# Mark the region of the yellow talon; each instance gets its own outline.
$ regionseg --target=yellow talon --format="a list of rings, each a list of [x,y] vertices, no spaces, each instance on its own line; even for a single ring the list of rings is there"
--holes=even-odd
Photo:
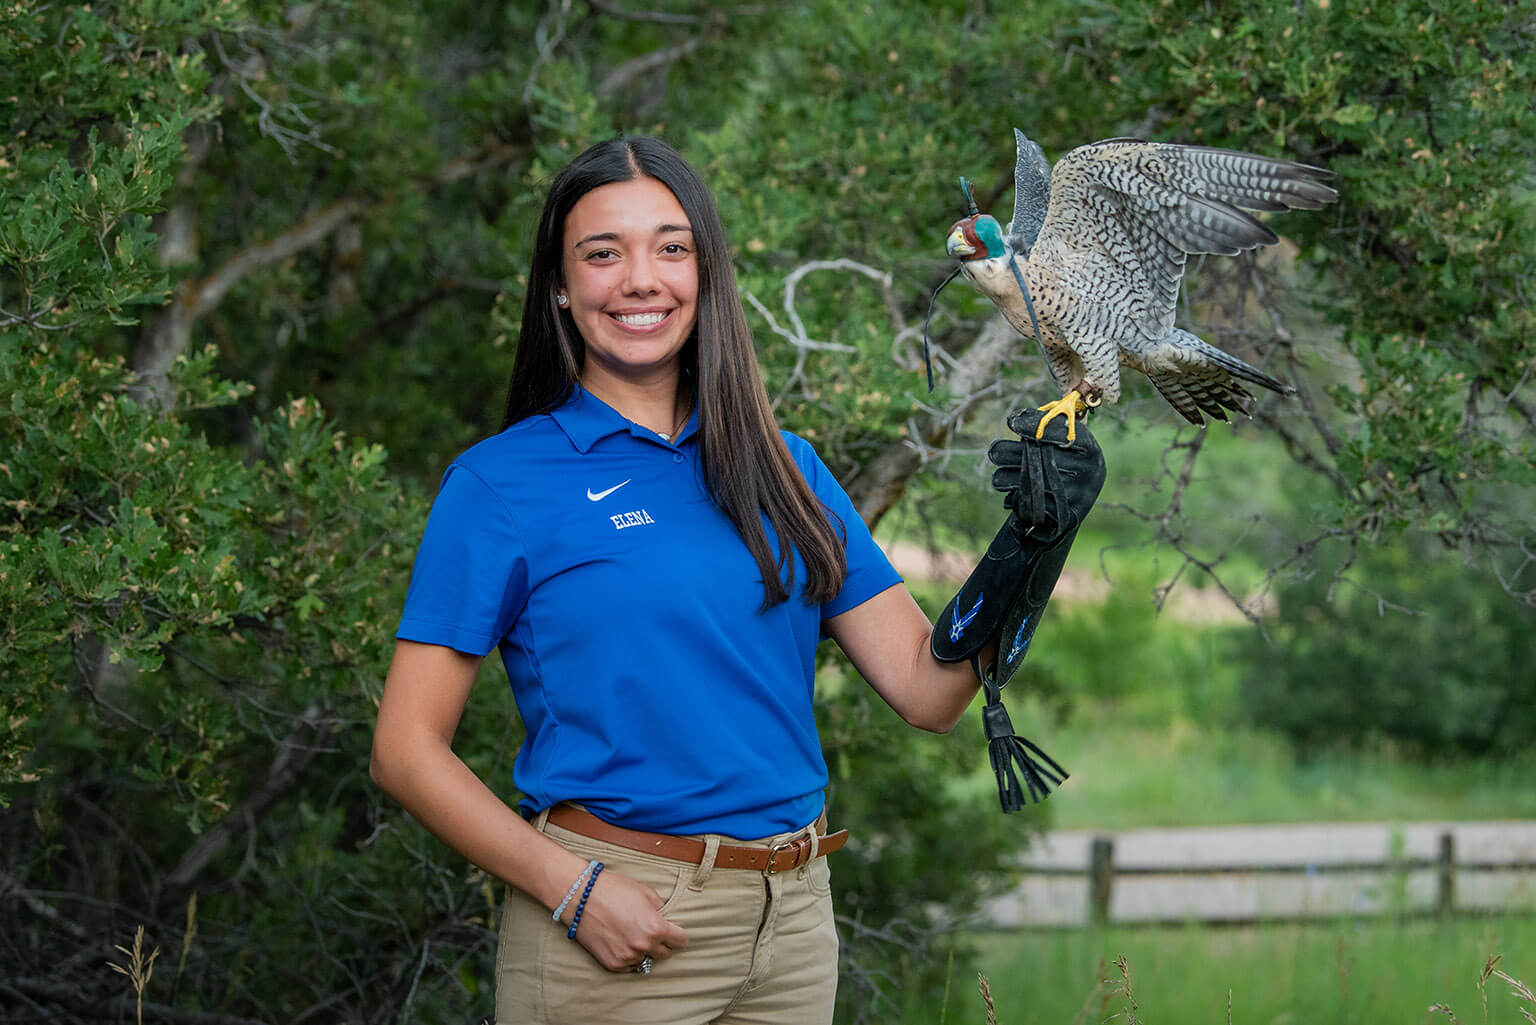
[[[1086,413],[1090,406],[1078,391],[1074,389],[1055,402],[1039,407],[1038,410],[1046,413],[1037,426],[1036,440],[1042,439],[1046,424],[1058,416],[1065,416],[1067,421],[1067,438],[1069,443],[1075,442],[1075,418]]]

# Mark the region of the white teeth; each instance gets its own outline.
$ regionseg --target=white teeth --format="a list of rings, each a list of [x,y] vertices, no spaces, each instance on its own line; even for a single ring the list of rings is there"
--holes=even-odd
[[[668,315],[664,312],[655,312],[629,315],[614,315],[614,317],[622,323],[633,326],[649,326],[660,322]]]

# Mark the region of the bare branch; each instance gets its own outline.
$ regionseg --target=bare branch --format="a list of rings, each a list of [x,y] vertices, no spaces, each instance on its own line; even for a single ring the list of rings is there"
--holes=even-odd
[[[225,81],[232,81],[257,108],[257,123],[261,134],[276,141],[292,161],[299,145],[309,145],[334,157],[340,153],[321,138],[313,121],[299,104],[289,101],[275,105],[252,87],[251,83],[265,78],[268,62],[265,54],[252,50],[242,60],[234,60],[225,52],[221,35],[216,32],[211,34],[213,46],[227,75]],[[302,131],[288,127],[287,120],[302,125]],[[290,82],[288,86],[291,91],[295,84]]]
[[[814,340],[803,334],[804,328],[791,309],[791,315],[796,323],[799,332],[791,331],[782,327],[759,299],[749,291],[744,290],[743,295],[747,300],[768,323],[770,330],[782,337],[796,348],[805,351],[824,351],[848,353],[857,353],[856,347],[841,343],[833,343]],[[786,307],[791,301],[786,298]]]
[[[1520,564],[1511,571],[1507,572],[1502,569],[1495,560],[1492,565],[1494,575],[1506,593],[1536,609],[1536,587],[1525,590],[1518,590],[1516,582],[1536,561],[1536,553],[1525,538],[1516,538],[1509,541],[1510,545],[1518,550],[1522,556]]]
[[[316,752],[310,742],[326,714],[320,707],[312,704],[298,718],[277,751],[267,777],[255,793],[200,838],[182,858],[167,878],[156,903],[161,904],[178,899],[214,857],[220,853],[241,829],[254,829],[255,820],[299,782]]]
[[[1337,459],[1342,449],[1342,442],[1322,417],[1312,396],[1301,375],[1296,372],[1299,366],[1294,339],[1277,305],[1265,285],[1262,274],[1255,269],[1247,278],[1273,326],[1275,340],[1281,347],[1291,371],[1289,375],[1292,385],[1309,421],[1323,442],[1330,455]]]
[[[277,264],[321,242],[365,211],[367,204],[362,196],[345,196],[267,242],[242,250],[203,280],[188,279],[177,284],[168,310],[147,323],[134,358],[134,366],[141,379],[130,392],[138,401],[155,400],[163,411],[173,405],[174,395],[168,374],[176,359],[190,349],[193,330],[198,320],[217,306],[238,282],[255,272]],[[445,164],[428,177],[415,179],[423,187],[449,185],[527,154],[527,146],[499,144],[476,150]],[[195,252],[185,255],[185,260],[195,259]]]
[[[626,88],[639,77],[672,64],[697,49],[701,42],[701,37],[692,37],[674,45],[656,50],[629,60],[619,65],[598,84],[595,91],[599,97],[608,97]]]
[[[931,411],[913,422],[906,437],[891,444],[843,484],[863,520],[873,528],[901,497],[910,479],[936,451],[946,444],[958,426],[965,422],[983,400],[1001,393],[1001,368],[1006,358],[1018,347],[1018,333],[999,316],[992,316],[966,351],[956,358],[946,382],[955,398],[948,409]]]
[[[846,270],[861,274],[880,283],[888,309],[893,307],[895,302],[889,274],[850,259],[837,259],[826,261],[810,261],[796,268],[785,280],[783,305],[793,329],[783,327],[762,302],[749,290],[742,290],[743,297],[766,321],[771,331],[788,341],[797,350],[795,363],[783,386],[770,402],[776,410],[797,383],[802,382],[809,352],[826,351],[854,354],[858,352],[856,347],[840,343],[818,341],[808,337],[804,324],[797,311],[796,290],[805,276],[814,271]]]
[[[501,143],[451,160],[430,177],[432,185],[448,185],[470,178],[482,172],[509,164],[531,152],[531,147],[512,143]]]
[[[358,211],[360,203],[354,198],[343,198],[268,242],[244,250],[228,261],[193,289],[186,300],[194,318],[199,317],[217,305],[234,285],[252,271],[274,265],[321,241]]]
[[[884,296],[889,300],[892,281],[890,274],[850,259],[842,258],[828,261],[811,261],[796,268],[786,279],[784,293],[784,308],[793,325],[796,333],[802,339],[807,339],[807,334],[796,308],[795,293],[801,280],[811,272],[825,270],[847,270],[862,274],[881,284]],[[849,352],[856,351],[851,347],[845,347]],[[824,346],[830,343],[817,343]]]
[[[199,318],[217,305],[233,286],[249,273],[281,262],[323,239],[358,211],[359,202],[346,197],[268,242],[243,250],[202,281],[184,280],[175,287],[170,308],[148,325],[133,362],[141,379],[132,391],[138,401],[153,398],[162,409],[169,408],[175,398],[167,375],[175,360],[189,349],[193,327]]]
[[[590,7],[603,14],[625,20],[669,24],[697,24],[700,20],[698,15],[680,14],[658,11],[632,11],[619,8],[606,0],[587,0]]]
[[[551,57],[554,50],[564,38],[571,9],[571,0],[553,0],[550,13],[541,19],[535,31],[535,42],[537,53],[527,76],[520,100],[525,105],[529,103],[536,85],[538,73]]]
[[[431,289],[384,313],[355,335],[346,347],[349,359],[359,358],[371,343],[389,331],[399,328],[433,305],[467,292],[480,292],[494,295],[505,292],[511,283],[497,280],[463,277],[448,277],[438,280]]]
[[[881,964],[890,963],[893,954],[919,961],[928,956],[936,939],[955,930],[955,924],[946,922],[923,925],[903,917],[894,918],[875,928],[864,923],[861,915],[837,914],[836,922],[845,941],[839,951],[840,975],[862,995],[853,1020],[856,1025],[872,1020],[885,1020],[876,1016],[883,1010],[888,1017],[898,1012],[896,981],[886,969],[869,965],[861,952],[873,953]]]
[[[87,930],[29,891],[23,888],[20,881],[0,871],[0,901],[7,899],[14,899],[19,901],[35,914],[46,919],[55,926],[64,930],[77,938],[84,938],[88,935]]]
[[[1254,419],[1267,429],[1279,436],[1291,456],[1299,464],[1328,479],[1340,493],[1348,491],[1349,485],[1344,475],[1311,449],[1292,427],[1290,421],[1262,406],[1256,410]]]
[[[52,304],[45,308],[34,313],[24,314],[12,314],[0,307],[0,328],[10,327],[19,324],[24,324],[32,328],[45,331],[68,330],[79,325],[83,321],[74,321],[63,324],[43,324],[39,318],[46,316],[56,308],[56,304]]]
[[[1528,365],[1525,372],[1517,383],[1504,398],[1505,408],[1513,408],[1526,422],[1529,427],[1536,428],[1536,410],[1518,397],[1517,393],[1529,378],[1533,367]]]

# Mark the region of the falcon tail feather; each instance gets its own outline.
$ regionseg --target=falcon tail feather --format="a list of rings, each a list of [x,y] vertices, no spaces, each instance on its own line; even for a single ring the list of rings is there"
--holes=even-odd
[[[1150,382],[1178,413],[1194,425],[1203,427],[1205,423],[1202,413],[1220,421],[1229,422],[1228,411],[1235,411],[1250,414],[1254,397],[1224,373],[1219,374],[1224,381],[1201,382],[1171,373],[1155,372],[1147,375]]]
[[[1294,389],[1242,360],[1222,351],[1190,333],[1176,328],[1166,336],[1163,343],[1173,349],[1174,360],[1165,359],[1161,367],[1149,368],[1147,375],[1152,384],[1183,417],[1199,427],[1204,425],[1203,413],[1215,419],[1227,421],[1229,410],[1250,415],[1255,397],[1237,382],[1244,381],[1281,394],[1291,394]]]
[[[1167,341],[1183,351],[1179,354],[1187,360],[1213,363],[1241,379],[1281,394],[1290,394],[1294,392],[1293,388],[1242,360],[1210,344],[1188,332],[1176,328],[1168,333]]]

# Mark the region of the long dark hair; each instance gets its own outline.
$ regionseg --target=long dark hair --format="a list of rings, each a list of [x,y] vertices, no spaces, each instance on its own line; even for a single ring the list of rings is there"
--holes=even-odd
[[[561,284],[561,254],[566,216],[581,197],[599,186],[650,176],[668,187],[682,206],[693,232],[699,279],[697,324],[680,354],[682,368],[695,382],[701,466],[712,501],[729,517],[757,564],[764,584],[763,610],[786,600],[795,585],[793,550],[805,560],[808,578],[803,591],[806,604],[822,604],[837,594],[847,573],[844,545],[825,508],[810,489],[778,431],[757,364],[752,336],[742,309],[723,226],[713,199],[702,179],[675,149],[656,138],[634,137],[603,141],[580,154],[556,176],[546,201],[536,238],[503,427],[556,408],[570,398],[584,365],[585,343],[569,316],[555,302]],[[762,521],[765,515],[781,543],[776,566]]]

